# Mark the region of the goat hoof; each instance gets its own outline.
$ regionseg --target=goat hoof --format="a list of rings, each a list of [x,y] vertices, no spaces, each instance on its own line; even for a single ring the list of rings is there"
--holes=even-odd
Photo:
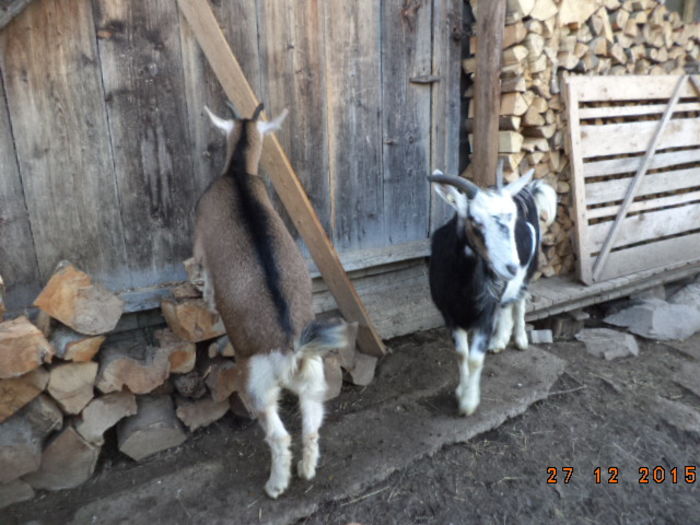
[[[301,478],[306,480],[310,480],[314,478],[316,473],[316,469],[314,465],[308,464],[303,461],[304,460],[299,460],[297,464],[297,470],[298,474]]]
[[[276,499],[286,490],[288,483],[284,481],[270,478],[265,486],[265,491],[270,498]]]
[[[528,346],[528,341],[526,337],[524,340],[518,339],[516,339],[515,344],[516,348],[519,350],[527,350]]]
[[[498,345],[499,346],[494,346],[489,348],[489,351],[492,353],[497,354],[501,352],[505,349],[505,344],[504,346]]]

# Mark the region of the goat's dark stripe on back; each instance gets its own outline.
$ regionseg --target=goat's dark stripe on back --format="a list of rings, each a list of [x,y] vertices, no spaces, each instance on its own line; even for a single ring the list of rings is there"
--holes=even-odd
[[[276,262],[270,229],[268,214],[265,209],[255,197],[250,186],[250,176],[246,173],[245,164],[245,152],[248,145],[247,125],[250,121],[242,121],[241,134],[231,159],[226,175],[232,177],[240,197],[240,214],[248,230],[256,252],[257,258],[263,270],[267,287],[274,303],[280,325],[290,339],[293,331],[288,301],[285,298],[281,288],[280,272]]]

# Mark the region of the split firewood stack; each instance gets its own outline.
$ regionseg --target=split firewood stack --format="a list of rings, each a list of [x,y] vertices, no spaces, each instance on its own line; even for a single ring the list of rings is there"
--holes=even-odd
[[[540,273],[547,276],[571,273],[575,264],[571,237],[573,233],[568,157],[565,151],[565,105],[561,89],[563,77],[574,74],[601,75],[641,75],[684,74],[687,69],[697,72],[700,59],[700,24],[683,24],[678,13],[668,10],[663,3],[655,0],[508,0],[501,77],[501,107],[499,123],[499,152],[505,163],[506,179],[510,180],[534,167],[536,178],[547,178],[559,195],[559,207],[556,221],[544,236],[540,264]],[[479,34],[470,39],[471,55],[463,60],[463,71],[472,81],[476,68]],[[474,105],[471,99],[466,127],[468,134],[473,132]],[[470,0],[473,11],[478,17],[478,0]],[[473,84],[464,95],[472,99]]]
[[[4,321],[3,282],[0,276],[0,507],[33,498],[35,489],[57,490],[79,486],[93,475],[107,432],[115,427],[118,450],[137,461],[184,442],[190,431],[209,425],[230,411],[239,416],[251,417],[245,395],[239,391],[239,364],[217,313],[210,311],[201,296],[201,282],[191,261],[185,261],[192,280],[172,289],[171,297],[162,300],[161,311],[168,326],[154,330],[152,334],[127,334],[115,331],[124,307],[122,300],[70,263],[61,263],[33,304],[39,309],[33,322],[25,315]],[[343,380],[365,386],[373,379],[377,359],[358,352],[353,345],[325,361],[329,400],[340,393]]]

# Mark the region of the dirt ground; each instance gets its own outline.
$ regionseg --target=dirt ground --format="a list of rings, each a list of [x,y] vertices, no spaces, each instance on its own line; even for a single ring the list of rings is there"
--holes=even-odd
[[[700,399],[673,382],[672,375],[691,358],[668,345],[640,340],[640,356],[611,362],[589,356],[579,342],[559,342],[541,347],[566,361],[565,371],[551,388],[549,397],[530,406],[524,414],[465,443],[445,446],[427,458],[417,445],[404,452],[404,467],[388,469],[379,482],[360,483],[350,496],[321,498],[318,503],[300,509],[298,504],[344,474],[342,465],[361,457],[365,445],[389,412],[383,407],[425,414],[442,413],[457,426],[470,423],[457,417],[453,392],[456,381],[456,362],[445,330],[439,329],[390,341],[394,353],[383,361],[377,381],[367,388],[346,386],[342,395],[328,404],[326,448],[316,484],[304,485],[297,479],[280,502],[268,502],[261,494],[268,462],[256,424],[230,416],[196,433],[181,447],[163,453],[138,465],[119,456],[112,435],[95,477],[78,489],[43,494],[34,500],[0,510],[0,523],[233,523],[239,510],[250,511],[260,523],[339,524],[358,522],[362,524],[565,523],[700,523],[698,485],[685,482],[685,467],[698,465],[700,433],[679,430],[663,420],[658,395],[700,410]],[[499,372],[518,353],[513,349],[488,358],[483,383],[495,384]],[[365,428],[358,428],[338,447],[333,428],[354,419],[374,421]],[[639,484],[639,467],[648,467],[667,478],[661,483]],[[298,431],[296,407],[289,399],[284,404],[289,429]],[[245,491],[248,503],[226,507],[232,490]],[[394,432],[387,451],[397,447],[410,436]],[[608,467],[617,467],[617,484],[608,483]],[[557,469],[557,483],[547,484],[549,466]],[[563,467],[574,467],[570,480],[565,484]],[[671,481],[671,468],[678,467],[678,484]],[[594,468],[601,468],[601,484],[595,483]],[[296,510],[285,513],[284,504],[297,503]]]
[[[640,357],[610,362],[591,357],[579,342],[561,342],[543,347],[567,361],[568,365],[564,374],[553,388],[551,397],[534,405],[523,415],[469,442],[446,447],[432,457],[421,459],[409,468],[370,488],[361,497],[326,505],[311,517],[297,523],[311,525],[357,522],[365,524],[505,524],[518,523],[623,524],[700,523],[700,479],[692,484],[686,483],[681,475],[686,466],[697,466],[700,474],[700,435],[678,430],[661,419],[657,396],[679,401],[700,411],[700,399],[673,382],[670,378],[688,358],[668,345],[640,340]],[[549,467],[557,468],[557,484],[547,484]],[[649,484],[640,483],[641,467],[649,467]],[[609,483],[610,467],[617,468],[617,484]],[[565,484],[563,467],[573,467],[571,479]],[[665,481],[656,484],[651,477],[656,467],[657,479],[665,472]],[[678,466],[678,484],[672,483],[671,470]],[[597,485],[594,470],[600,467],[601,483]]]

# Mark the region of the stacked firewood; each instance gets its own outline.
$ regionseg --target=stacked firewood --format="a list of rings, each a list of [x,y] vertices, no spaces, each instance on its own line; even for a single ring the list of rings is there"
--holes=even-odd
[[[569,160],[565,151],[565,106],[562,90],[562,80],[569,74],[607,75],[635,74],[639,75],[682,74],[689,68],[696,68],[700,58],[700,24],[683,24],[678,13],[670,11],[657,0],[508,0],[502,64],[499,151],[505,162],[506,179],[510,180],[534,167],[536,178],[547,178],[557,190],[560,204],[556,222],[544,237],[540,265],[541,274],[548,276],[571,273],[575,264],[571,238],[573,234],[569,172]],[[471,55],[463,60],[464,72],[472,82],[476,69],[479,35],[475,35],[470,42]],[[469,116],[466,125],[469,134],[473,131],[474,104],[470,99]],[[470,0],[473,11],[478,17],[478,1]],[[464,95],[472,99],[472,85]]]
[[[218,314],[209,310],[202,297],[196,279],[172,289],[172,297],[163,300],[160,308],[168,325],[149,334],[124,334],[115,328],[123,313],[123,301],[70,263],[62,263],[34,302],[39,313],[32,323],[25,315],[4,321],[3,284],[0,277],[0,507],[32,498],[36,489],[57,490],[79,486],[92,476],[108,431],[115,432],[119,451],[137,461],[184,442],[189,432],[217,421],[230,410],[237,415],[250,418],[249,403],[239,384],[239,365]],[[329,399],[338,395],[344,379],[357,385],[367,385],[373,378],[377,359],[355,351],[354,345],[325,360]]]

